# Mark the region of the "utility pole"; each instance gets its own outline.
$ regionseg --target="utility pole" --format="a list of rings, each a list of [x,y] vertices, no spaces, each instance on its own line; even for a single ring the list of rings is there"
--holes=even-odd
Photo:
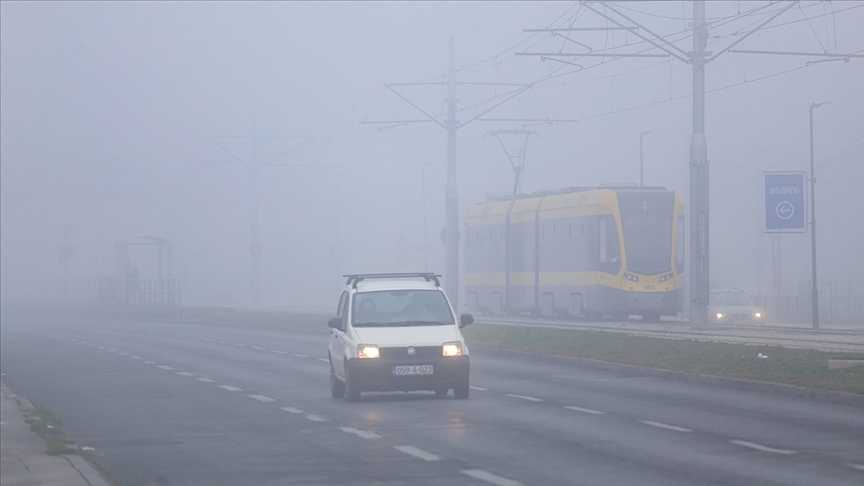
[[[495,135],[505,152],[509,160],[514,171],[514,180],[513,193],[514,197],[520,192],[520,186],[521,174],[524,170],[527,151],[527,143],[531,135],[537,135],[537,133],[529,130],[496,130],[489,133]],[[515,153],[515,156],[510,153],[501,138],[501,135],[520,135],[524,136],[522,148]]]
[[[460,234],[458,227],[459,212],[458,207],[458,197],[456,173],[456,131],[457,127],[455,89],[456,91],[455,66],[455,38],[449,37],[449,63],[447,85],[447,100],[448,116],[446,125],[447,131],[447,150],[448,158],[445,194],[445,290],[455,310],[459,312],[458,302],[459,294],[459,267],[458,254]]]
[[[816,240],[815,194],[815,185],[816,181],[814,169],[814,137],[813,110],[830,102],[822,102],[818,103],[812,102],[809,107],[809,124],[810,146],[810,191],[811,213],[810,223],[811,237],[811,260],[812,270],[811,297],[812,329],[819,329],[819,305],[818,296],[817,273]]]
[[[643,137],[648,134],[652,133],[657,130],[650,130],[648,131],[641,131],[639,141],[640,139],[640,152],[639,150],[640,158],[640,187],[644,187],[644,175],[643,152]]]

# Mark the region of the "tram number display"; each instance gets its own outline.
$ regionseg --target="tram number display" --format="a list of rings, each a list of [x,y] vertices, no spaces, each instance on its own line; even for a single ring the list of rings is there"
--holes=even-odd
[[[392,372],[393,376],[423,375],[433,375],[433,365],[412,365],[410,366],[392,366]]]
[[[644,290],[655,290],[655,285],[653,284],[644,284],[643,286]]]

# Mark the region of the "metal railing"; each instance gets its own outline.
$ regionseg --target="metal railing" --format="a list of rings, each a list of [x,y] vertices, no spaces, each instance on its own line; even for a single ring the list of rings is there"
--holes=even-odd
[[[62,302],[79,303],[118,303],[149,307],[160,307],[177,308],[181,305],[179,279],[116,279],[110,276],[87,276],[83,277],[61,277],[57,289],[58,300]]]

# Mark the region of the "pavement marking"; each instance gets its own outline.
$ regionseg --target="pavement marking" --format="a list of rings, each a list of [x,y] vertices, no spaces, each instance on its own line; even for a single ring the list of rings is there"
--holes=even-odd
[[[156,363],[152,361],[151,361],[143,361],[143,364],[146,364],[151,365]]]
[[[196,380],[201,381],[207,383],[212,383],[214,380],[204,377],[198,377],[200,378],[196,378]]]
[[[142,358],[138,356],[130,356],[131,359],[138,360],[142,360]]]
[[[108,349],[109,352],[115,353],[118,352],[114,349]]]
[[[286,352],[278,350],[271,350],[271,352],[279,354],[287,354]]]
[[[175,374],[182,376],[194,376],[194,374],[193,373],[185,372],[175,372]]]
[[[105,350],[106,348],[101,346],[97,346],[97,348],[101,350]]]
[[[320,361],[327,363],[329,363],[329,359],[325,358],[316,358]]]
[[[487,389],[486,388],[470,385],[469,388],[474,390],[481,391],[487,391]]]
[[[156,367],[165,370],[172,370],[175,369],[169,366],[164,365],[160,365]]]
[[[262,395],[248,395],[249,397],[261,402],[268,403],[266,402],[271,402],[275,401],[275,399]]]
[[[242,343],[235,343],[235,345],[241,347],[245,347],[246,345]]]
[[[318,422],[322,422],[327,421],[329,420],[325,418],[318,415],[312,414],[306,414],[306,418],[311,421]]]
[[[864,471],[864,465],[860,464],[851,463],[847,463],[847,465],[855,469],[859,470]]]
[[[252,349],[260,350],[264,350],[266,349],[261,347],[255,346],[251,346]]]
[[[644,424],[655,427],[681,432],[692,432],[692,430],[690,429],[661,423],[652,421],[642,421]]]
[[[564,406],[563,408],[580,412],[592,414],[605,414],[605,412],[589,409],[572,406]]]
[[[302,354],[294,354],[295,357],[305,358],[309,358],[310,356]]]
[[[123,356],[128,356],[128,354],[123,352],[119,352],[116,354]]]
[[[534,402],[542,402],[543,400],[538,398],[527,396],[512,394],[506,394],[506,396],[512,397]]]
[[[204,338],[205,341],[210,342],[214,342],[215,340],[208,338]]]
[[[281,407],[280,409],[293,414],[302,414],[303,412],[302,410],[292,407]]]
[[[402,446],[396,446],[393,448],[399,451],[424,460],[427,461],[437,461],[441,460],[441,457],[409,445]]]
[[[226,345],[230,343],[223,341],[218,341],[219,344],[226,344]]]
[[[472,470],[463,470],[462,473],[474,478],[494,484],[497,486],[522,486],[522,483],[495,475],[479,469]]]
[[[798,452],[789,450],[777,449],[773,448],[750,442],[737,440],[730,440],[731,443],[740,445],[758,450],[764,452],[768,452],[782,454],[795,454]]]
[[[243,391],[241,390],[243,389],[228,385],[220,385],[220,388],[222,388],[228,391],[234,392],[239,391]]]
[[[357,435],[362,438],[367,439],[376,439],[381,438],[381,436],[372,432],[360,430],[352,427],[341,427],[340,429],[344,432]]]

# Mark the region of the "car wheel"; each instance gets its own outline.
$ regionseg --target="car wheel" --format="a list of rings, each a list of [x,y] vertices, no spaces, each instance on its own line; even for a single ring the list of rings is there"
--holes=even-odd
[[[345,392],[345,396],[348,402],[355,402],[360,399],[361,391],[359,384],[356,379],[352,378],[352,374],[346,364],[346,375]]]
[[[448,388],[438,388],[436,389],[435,390],[435,394],[438,396],[446,396],[449,390]]]
[[[330,366],[330,388],[332,397],[336,398],[340,398],[344,397],[346,391],[346,387],[345,383],[340,380],[336,377],[331,361]]]
[[[453,389],[454,393],[454,397],[458,399],[468,399],[470,389],[469,384],[469,378],[466,376],[465,378],[459,381]]]

